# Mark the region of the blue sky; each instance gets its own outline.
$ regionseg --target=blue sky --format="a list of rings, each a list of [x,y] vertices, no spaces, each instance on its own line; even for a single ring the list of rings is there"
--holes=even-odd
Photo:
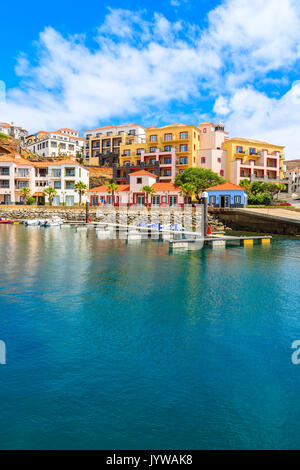
[[[300,157],[300,84],[299,70],[300,48],[300,2],[296,0],[190,0],[132,1],[86,1],[81,3],[53,1],[46,5],[36,1],[20,2],[16,0],[13,7],[7,2],[1,7],[2,17],[12,18],[1,25],[1,80],[6,84],[6,101],[0,104],[0,121],[12,121],[32,131],[70,127],[83,130],[103,125],[135,122],[147,126],[183,122],[196,124],[204,120],[223,121],[231,136],[251,137],[286,145],[286,158]]]

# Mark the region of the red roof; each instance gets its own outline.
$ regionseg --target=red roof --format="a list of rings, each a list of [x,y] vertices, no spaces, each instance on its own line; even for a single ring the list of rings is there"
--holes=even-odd
[[[143,176],[143,175],[146,176],[151,176],[151,177],[156,179],[157,177],[157,176],[145,170],[140,170],[130,173],[130,175]]]
[[[160,183],[154,183],[152,186],[152,188],[156,191],[180,191],[180,188],[173,183],[171,182],[162,182]]]
[[[108,192],[108,185],[103,185],[93,188],[89,189],[89,192]],[[117,185],[118,187],[118,192],[123,192],[131,190],[129,185]]]
[[[241,190],[245,191],[245,188],[242,187],[231,183],[229,182],[225,182],[227,183],[220,184],[206,189],[206,191],[211,191],[215,190],[220,191]]]

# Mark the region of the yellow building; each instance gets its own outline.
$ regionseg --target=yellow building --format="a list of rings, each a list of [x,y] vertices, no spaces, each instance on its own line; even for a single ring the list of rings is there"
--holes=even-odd
[[[85,159],[88,164],[94,166],[113,166],[113,164],[119,164],[120,148],[125,145],[142,144],[144,145],[145,141],[145,128],[142,126],[134,124],[111,126],[106,126],[84,131],[85,146],[84,153]]]
[[[231,138],[223,142],[223,148],[226,152],[226,179],[235,184],[239,184],[242,179],[248,179],[252,181],[258,181],[279,182],[283,177],[284,146],[280,146],[257,140],[241,138]]]
[[[158,152],[171,152],[172,147],[176,152],[176,168],[178,172],[190,167],[197,167],[197,159],[198,151],[200,148],[200,129],[193,125],[175,124],[161,127],[150,127],[146,129],[146,138],[144,143],[130,142],[120,144],[120,167],[129,163],[133,165],[139,164],[142,151],[146,154],[155,154]]]

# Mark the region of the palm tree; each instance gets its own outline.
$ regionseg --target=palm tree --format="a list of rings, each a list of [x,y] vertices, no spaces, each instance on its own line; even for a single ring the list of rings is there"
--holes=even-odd
[[[152,197],[155,193],[155,192],[154,188],[151,187],[147,185],[146,185],[142,187],[142,191],[145,193],[147,202],[147,207],[149,204],[149,197]]]
[[[118,185],[116,185],[116,184],[112,182],[107,185],[108,187],[108,192],[112,194],[113,205],[115,205],[115,192],[118,193],[119,191]]]
[[[22,187],[19,191],[20,197],[21,195],[23,199],[23,203],[26,204],[27,200],[30,196],[30,189],[27,187]]]
[[[52,206],[53,200],[54,197],[57,196],[57,192],[55,188],[51,187],[46,187],[43,192],[45,196],[48,196],[49,201],[49,205]]]
[[[74,190],[79,193],[79,205],[81,205],[82,199],[82,197],[86,192],[88,188],[86,184],[81,181],[78,181],[80,182],[74,184]]]
[[[184,197],[184,202],[185,204],[188,203],[188,197],[192,197],[195,192],[195,188],[193,184],[189,183],[184,183],[180,185],[180,188],[181,190],[179,194]]]

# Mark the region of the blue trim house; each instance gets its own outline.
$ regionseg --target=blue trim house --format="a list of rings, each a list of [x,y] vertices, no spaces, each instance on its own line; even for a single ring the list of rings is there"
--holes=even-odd
[[[208,205],[217,208],[240,208],[247,207],[248,199],[247,193],[245,189],[232,183],[227,182],[222,184],[206,189],[208,196]]]

